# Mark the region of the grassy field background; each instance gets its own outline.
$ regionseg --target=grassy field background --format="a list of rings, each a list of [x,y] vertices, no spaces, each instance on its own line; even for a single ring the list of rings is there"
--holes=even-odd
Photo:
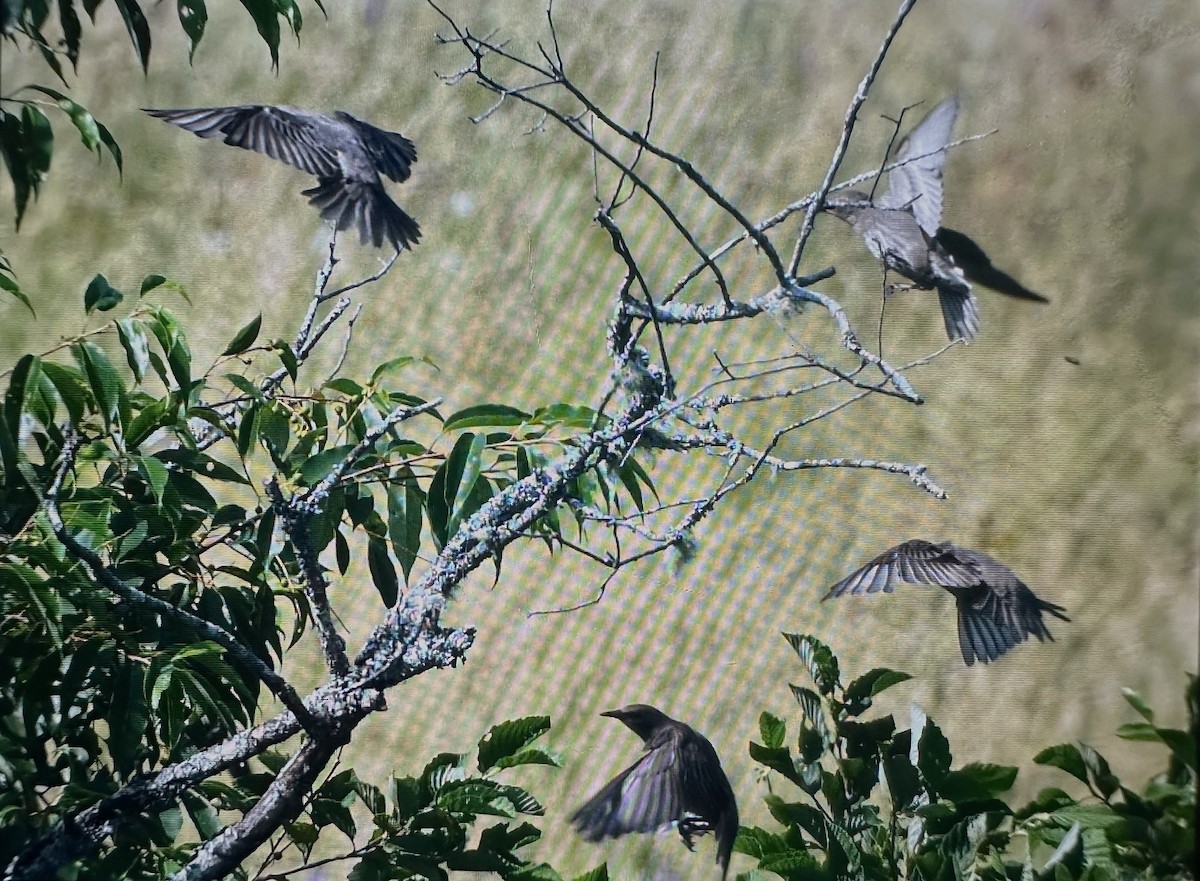
[[[568,832],[566,812],[637,753],[637,739],[597,712],[633,701],[651,702],[706,732],[722,756],[748,822],[765,822],[762,789],[745,752],[762,708],[795,718],[786,682],[804,678],[779,630],[811,632],[830,643],[851,675],[886,665],[916,674],[883,706],[904,718],[917,701],[945,728],[958,759],[1024,763],[1041,747],[1076,738],[1093,743],[1136,782],[1163,760],[1153,747],[1116,740],[1113,729],[1130,718],[1119,689],[1132,686],[1179,724],[1184,671],[1198,666],[1197,482],[1200,237],[1200,14],[1190,0],[920,2],[896,42],[861,118],[846,174],[875,165],[890,128],[879,115],[960,91],[959,135],[999,128],[998,134],[952,153],[946,168],[946,223],[974,235],[998,263],[1053,300],[1043,308],[981,292],[983,334],[912,376],[930,401],[919,409],[884,400],[863,403],[795,438],[785,454],[897,458],[925,462],[951,498],[940,503],[894,476],[814,471],[764,480],[703,526],[697,559],[678,572],[664,559],[621,574],[601,604],[577,613],[528,618],[526,612],[586,599],[605,576],[593,567],[534,546],[508,552],[499,586],[481,571],[454,602],[452,617],[481,631],[465,669],[428,675],[389,696],[391,711],[368,722],[346,759],[365,773],[414,772],[436,750],[465,750],[496,720],[550,712],[567,767],[525,777],[548,802],[544,856],[578,872],[602,857]],[[443,86],[433,74],[461,68],[464,58],[432,40],[438,19],[422,2],[329,3],[330,21],[309,8],[300,48],[285,42],[278,76],[241,12],[212,3],[210,30],[191,67],[169,3],[149,8],[156,41],[148,78],[141,75],[114,7],[102,6],[72,93],[112,129],[126,153],[125,179],[86,157],[64,125],[44,195],[14,236],[7,180],[0,184],[4,245],[41,317],[30,323],[16,304],[0,303],[3,365],[81,329],[81,291],[96,270],[127,290],[154,271],[183,283],[195,305],[180,303],[202,361],[261,309],[265,335],[290,337],[321,260],[327,233],[299,193],[307,178],[275,162],[194,138],[142,115],[137,108],[264,102],[347,110],[414,138],[421,157],[409,182],[392,193],[423,225],[424,241],[367,295],[347,374],[403,353],[429,356],[441,369],[410,374],[415,392],[446,397],[446,411],[489,400],[529,407],[560,400],[596,403],[605,377],[604,324],[622,268],[591,218],[591,159],[580,144],[513,105],[478,126],[466,119],[489,103],[475,86]],[[817,186],[838,135],[845,107],[893,15],[892,2],[577,2],[555,4],[568,71],[624,121],[641,124],[653,53],[661,50],[657,138],[690,160],[752,218],[765,217]],[[818,603],[826,587],[887,545],[918,535],[985,549],[1011,564],[1041,596],[1068,607],[1073,623],[1052,622],[1056,643],[1025,647],[993,666],[965,669],[958,658],[951,598],[914,588],[884,599]],[[690,388],[706,378],[714,346],[731,360],[785,353],[793,336],[825,352],[836,345],[830,321],[813,314],[717,331],[681,349],[675,367]],[[868,339],[878,310],[879,269],[844,224],[824,218],[803,269],[836,264],[839,273],[820,289],[840,298]],[[941,321],[931,297],[913,292],[889,304],[889,358],[901,363],[941,344]],[[545,36],[540,3],[449,3],[480,34],[496,28],[526,51]],[[364,567],[332,591],[354,647],[381,611]],[[670,284],[691,262],[658,225],[629,226],[655,284]],[[661,181],[712,246],[734,227],[660,169]],[[5,43],[0,64],[4,93],[50,74]],[[664,454],[654,470],[663,496],[687,489],[703,472]],[[623,866],[646,859],[645,841],[604,847]],[[760,294],[769,280],[741,263],[737,296]],[[346,278],[376,265],[377,253],[350,246]],[[1026,795],[1062,776],[1023,769],[1016,786]],[[675,842],[660,842],[654,857],[696,867]],[[743,426],[759,438],[783,412],[776,407]],[[790,253],[796,221],[774,231],[781,252]],[[287,671],[302,679],[320,668],[314,654]]]

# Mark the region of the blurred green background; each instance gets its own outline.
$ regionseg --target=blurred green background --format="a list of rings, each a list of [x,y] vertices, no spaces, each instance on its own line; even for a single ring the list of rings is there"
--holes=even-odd
[[[849,677],[885,665],[917,676],[887,695],[902,721],[915,701],[943,726],[959,760],[1025,763],[1039,748],[1078,737],[1093,744],[1135,782],[1163,761],[1155,747],[1115,739],[1113,729],[1131,717],[1119,689],[1133,686],[1179,725],[1184,672],[1198,666],[1197,482],[1200,207],[1200,11],[1191,0],[921,1],[898,37],[863,113],[843,177],[876,165],[891,128],[880,116],[957,91],[964,97],[957,134],[1000,131],[949,156],[944,221],[977,237],[998,264],[1053,301],[1042,308],[981,291],[982,335],[911,376],[929,402],[919,409],[883,398],[858,405],[789,440],[787,456],[850,455],[924,462],[951,498],[941,503],[897,477],[839,470],[764,478],[703,525],[697,559],[681,570],[662,558],[621,573],[598,605],[568,615],[526,616],[591,597],[605,573],[536,544],[508,551],[500,585],[480,571],[452,604],[452,619],[480,628],[466,668],[427,675],[390,695],[390,711],[367,722],[346,758],[364,774],[413,773],[437,750],[467,750],[494,721],[549,712],[564,771],[529,770],[525,780],[549,805],[541,856],[574,873],[610,855],[622,866],[647,859],[647,838],[594,848],[569,833],[567,812],[638,753],[637,738],[597,712],[634,701],[650,702],[707,733],[722,756],[748,823],[767,819],[746,750],[762,708],[795,719],[787,684],[804,676],[779,630],[812,632],[835,648]],[[18,234],[13,233],[9,181],[0,181],[4,247],[40,314],[35,323],[11,300],[0,302],[2,366],[82,329],[82,290],[97,270],[128,292],[150,271],[178,280],[194,300],[168,304],[185,315],[199,358],[213,355],[260,309],[266,336],[291,337],[325,250],[327,232],[299,193],[310,179],[274,161],[200,140],[142,115],[137,108],[268,102],[349,111],[413,138],[421,155],[411,180],[391,193],[423,225],[423,243],[368,293],[346,373],[362,372],[394,354],[428,355],[441,369],[406,374],[415,392],[446,397],[445,412],[489,400],[529,407],[560,400],[597,404],[605,380],[604,325],[623,268],[592,218],[592,158],[577,140],[512,103],[478,126],[467,119],[491,103],[479,88],[436,80],[466,64],[460,52],[434,44],[439,19],[423,2],[327,2],[329,21],[310,6],[300,46],[285,41],[278,76],[242,10],[218,3],[192,67],[170,3],[148,8],[156,46],[144,78],[111,3],[89,31],[71,94],[110,127],[125,151],[125,179],[81,150],[70,127],[59,124],[54,172]],[[756,219],[816,188],[839,134],[843,112],[896,10],[889,2],[559,2],[554,6],[569,73],[624,122],[641,125],[654,52],[661,51],[655,134]],[[1051,622],[1057,642],[1024,646],[993,666],[963,668],[949,596],[913,587],[889,597],[819,604],[826,587],[884,548],[909,537],[953,540],[1003,558],[1044,598],[1068,607],[1073,623]],[[701,335],[671,334],[683,390],[707,380],[715,347],[727,361],[787,353],[794,338],[825,352],[837,347],[831,322],[813,310],[780,324],[767,318]],[[819,287],[842,301],[865,339],[874,340],[880,271],[845,224],[822,218],[802,271],[836,263],[839,274]],[[916,291],[888,303],[888,356],[896,363],[927,353],[944,341],[934,298]],[[497,29],[525,54],[546,36],[540,2],[446,2],[477,33]],[[692,265],[687,254],[639,202],[621,218],[653,283],[663,287]],[[332,591],[353,648],[382,611],[364,566]],[[651,175],[711,247],[737,230],[662,166]],[[706,467],[662,453],[653,472],[664,497],[705,487]],[[3,92],[29,80],[54,85],[40,60],[3,45]],[[813,406],[764,407],[739,424],[751,442]],[[763,293],[771,280],[752,259],[731,262],[739,298]],[[707,872],[711,844],[696,858],[664,839],[651,858]],[[344,279],[377,266],[379,254],[347,241]],[[1063,776],[1025,768],[1016,786],[1027,795]],[[297,655],[287,672],[303,681],[321,669],[316,656]],[[797,220],[773,231],[778,249],[790,255]]]

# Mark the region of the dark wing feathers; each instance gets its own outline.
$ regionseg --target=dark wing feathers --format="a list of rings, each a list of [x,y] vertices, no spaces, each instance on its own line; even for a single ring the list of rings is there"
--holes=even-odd
[[[410,166],[418,160],[414,143],[398,133],[383,130],[349,113],[337,111],[335,117],[353,127],[360,139],[364,148],[378,171],[397,182],[404,182],[411,175]]]
[[[950,547],[921,540],[911,540],[888,550],[833,586],[826,595],[825,599],[847,595],[861,595],[865,593],[892,592],[898,583],[961,587],[968,587],[979,583],[979,571],[970,565],[965,565],[955,557]]]
[[[1048,298],[1027,288],[1010,275],[994,266],[989,257],[976,242],[965,234],[950,228],[942,227],[937,230],[934,242],[950,256],[969,281],[981,284],[1003,294],[1016,298],[1045,303],[1049,302]]]
[[[258,152],[320,177],[340,174],[339,165],[335,151],[322,141],[317,116],[271,105],[240,105],[242,106],[172,110],[147,109],[147,113],[192,132],[203,138],[222,139],[226,144]]]
[[[961,653],[966,664],[992,662],[1033,635],[1042,641],[1054,641],[1041,613],[1045,612],[1065,621],[1070,620],[1062,607],[1039,598],[1006,566],[988,555],[948,543],[937,544],[921,540],[912,540],[890,549],[833,586],[824,598],[892,590],[896,583],[924,584],[943,587],[955,596],[958,616],[957,624]]]
[[[940,225],[943,197],[942,179],[946,155],[944,150],[910,162],[889,172],[889,188],[879,199],[879,206],[887,208],[902,208],[909,205],[920,226],[931,237],[935,235]],[[936,151],[950,143],[959,107],[958,97],[952,97],[939,104],[919,123],[901,143],[893,161],[902,161]]]
[[[672,772],[679,757],[673,748],[665,747],[648,751],[635,763],[616,777],[583,805],[571,816],[570,821],[586,840],[595,841],[632,832],[651,832],[663,828],[679,818],[684,812],[680,775]]]
[[[643,756],[604,787],[570,817],[570,822],[586,840],[595,841],[632,832],[653,832],[677,823],[685,844],[692,849],[692,836],[712,831],[717,839],[716,860],[727,873],[739,821],[735,798],[715,750],[708,741],[688,726],[668,720],[668,724],[650,732]]]

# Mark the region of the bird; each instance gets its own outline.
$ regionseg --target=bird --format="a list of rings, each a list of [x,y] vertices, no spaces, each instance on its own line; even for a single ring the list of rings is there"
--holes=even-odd
[[[184,109],[142,109],[147,113],[207,139],[219,139],[230,145],[265,154],[316,176],[317,186],[301,191],[327,221],[333,222],[338,231],[357,226],[363,245],[369,240],[376,247],[382,247],[386,239],[398,252],[419,242],[421,229],[414,219],[395,204],[384,189],[381,174],[399,183],[408,179],[418,154],[412,141],[397,133],[381,129],[345,111],[328,115],[280,105],[250,104],[234,106]]]
[[[1032,635],[1044,642],[1053,638],[1043,619],[1043,611],[1065,622],[1071,621],[1063,607],[1041,599],[1007,566],[985,553],[961,547],[949,542],[936,543],[914,538],[888,550],[834,585],[823,599],[883,591],[891,593],[897,583],[939,586],[951,593],[956,599],[959,643],[964,662],[970,667],[977,660],[985,664],[996,660]]]
[[[915,283],[917,287],[938,292],[947,334],[951,340],[972,340],[979,331],[979,310],[970,282],[977,283],[1012,297],[1045,303],[1049,299],[1029,289],[993,265],[984,250],[966,234],[940,225],[943,202],[943,166],[960,105],[957,95],[942,102],[917,124],[900,145],[892,162],[905,163],[889,172],[889,186],[873,204],[869,195],[856,190],[845,190],[826,203],[825,210],[850,224],[862,236],[870,252],[887,266]]]
[[[644,741],[644,754],[591,797],[569,819],[583,839],[594,842],[632,832],[653,832],[675,824],[688,850],[694,850],[693,837],[713,831],[717,844],[716,860],[725,879],[740,822],[735,797],[713,745],[696,730],[647,704],[633,704],[600,714],[620,721]]]

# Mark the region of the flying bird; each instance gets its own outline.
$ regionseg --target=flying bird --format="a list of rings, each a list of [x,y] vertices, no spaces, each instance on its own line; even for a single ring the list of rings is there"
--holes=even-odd
[[[1070,621],[1063,607],[1041,599],[1009,568],[985,553],[960,547],[949,542],[936,543],[915,539],[903,543],[883,553],[832,587],[823,599],[883,591],[891,593],[897,583],[939,586],[951,593],[956,599],[959,641],[963,659],[969,667],[978,659],[982,664],[994,661],[1032,635],[1043,641],[1053,640],[1041,614],[1046,612],[1064,621]]]
[[[302,191],[325,219],[334,223],[337,231],[357,226],[361,243],[382,247],[385,240],[398,251],[418,243],[421,231],[416,221],[393,202],[382,185],[381,174],[399,183],[410,178],[410,166],[418,160],[414,144],[398,133],[386,131],[341,110],[329,116],[285,106],[263,105],[239,106],[185,109],[144,109],[150,114],[208,139],[220,139],[227,144],[262,153],[317,176],[317,186]]]
[[[688,850],[694,850],[693,837],[712,831],[717,841],[716,859],[726,877],[739,822],[735,797],[714,747],[702,734],[649,705],[634,704],[601,714],[619,720],[644,741],[644,754],[582,805],[569,820],[586,841],[598,841],[632,832],[653,832],[675,824]]]
[[[1049,299],[1027,288],[993,265],[983,249],[964,233],[940,226],[943,202],[943,167],[959,107],[957,96],[937,105],[902,141],[892,162],[907,162],[889,172],[889,187],[873,204],[867,194],[849,189],[826,203],[825,210],[849,223],[863,238],[870,252],[888,267],[914,282],[917,287],[938,292],[948,338],[972,340],[979,330],[978,305],[969,282],[981,284],[1009,296],[1046,303]]]

